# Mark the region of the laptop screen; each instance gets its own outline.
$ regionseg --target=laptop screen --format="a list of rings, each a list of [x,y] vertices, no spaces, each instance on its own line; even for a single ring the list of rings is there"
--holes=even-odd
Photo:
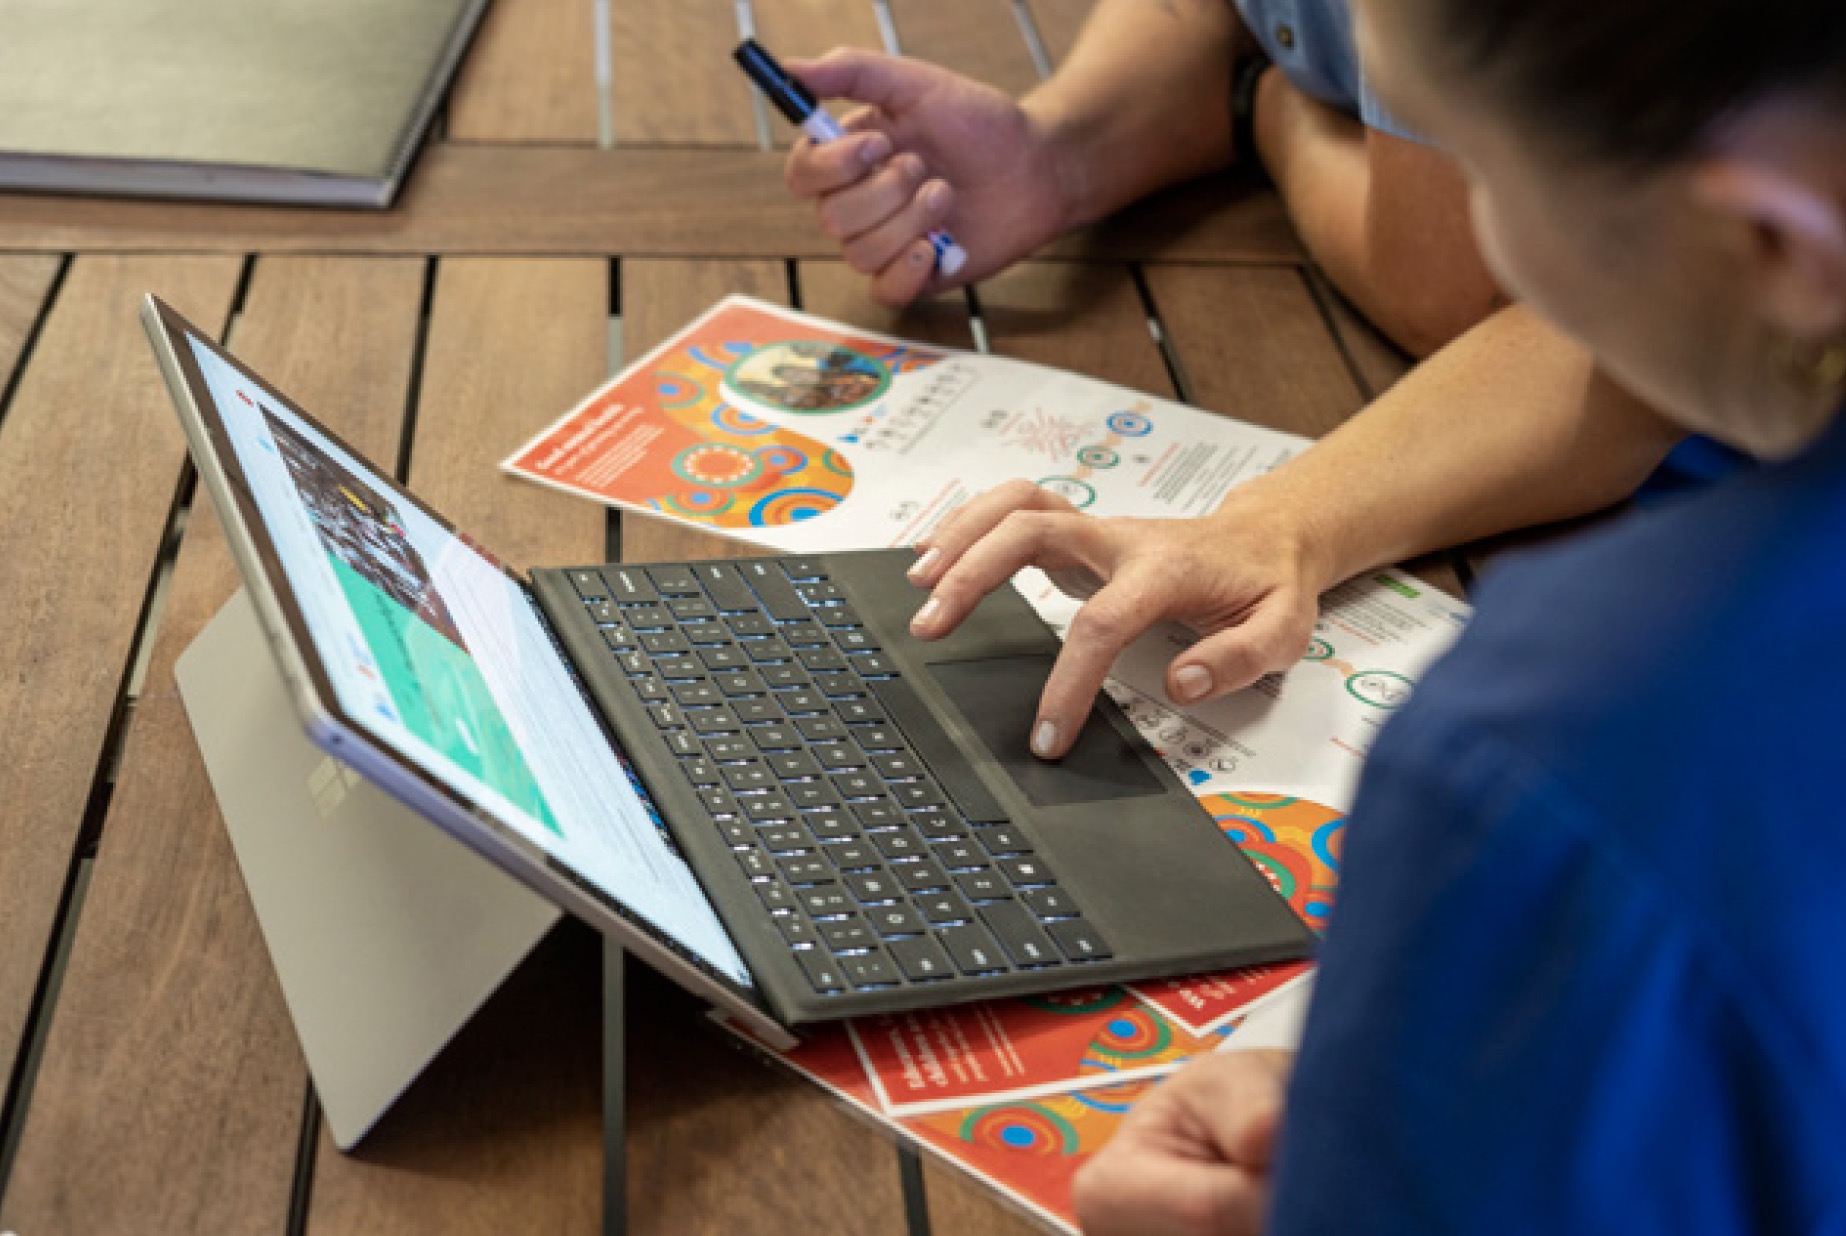
[[[746,989],[753,987],[748,970],[626,762],[615,750],[551,641],[529,596],[497,561],[398,495],[373,469],[281,404],[190,332],[183,332],[217,415],[317,657],[347,719],[457,797],[501,823],[710,968]]]

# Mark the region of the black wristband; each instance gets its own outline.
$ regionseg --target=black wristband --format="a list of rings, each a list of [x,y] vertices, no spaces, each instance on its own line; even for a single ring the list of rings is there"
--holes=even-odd
[[[1233,157],[1239,166],[1254,166],[1260,170],[1254,135],[1254,113],[1258,88],[1263,74],[1272,66],[1272,61],[1259,49],[1254,49],[1235,69],[1232,86],[1231,114],[1232,122]]]

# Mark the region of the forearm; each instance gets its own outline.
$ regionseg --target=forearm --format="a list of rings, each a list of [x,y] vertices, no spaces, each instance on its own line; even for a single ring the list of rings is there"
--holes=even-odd
[[[1090,223],[1157,189],[1222,166],[1231,159],[1230,80],[1233,44],[1244,35],[1229,0],[1100,0],[1071,51],[1054,76],[1021,102],[1056,148],[1068,227]]]
[[[1583,350],[1522,307],[1500,311],[1413,371],[1370,407],[1284,467],[1231,492],[1216,518],[1239,519],[1256,512],[1294,535],[1315,584],[1325,587],[1369,568],[1503,532],[1595,512],[1631,494],[1682,434],[1603,376]]]

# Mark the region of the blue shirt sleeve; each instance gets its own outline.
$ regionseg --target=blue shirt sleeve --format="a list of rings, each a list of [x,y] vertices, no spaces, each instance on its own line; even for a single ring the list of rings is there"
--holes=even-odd
[[[1470,1233],[1671,1233],[1676,1236],[1833,1230],[1842,1220],[1836,1167],[1846,1129],[1828,1079],[1763,1003],[1747,997],[1749,978],[1604,822],[1480,725],[1449,725],[1412,707],[1381,735],[1349,827],[1340,902],[1334,913],[1282,1131],[1271,1231],[1289,1236]]]

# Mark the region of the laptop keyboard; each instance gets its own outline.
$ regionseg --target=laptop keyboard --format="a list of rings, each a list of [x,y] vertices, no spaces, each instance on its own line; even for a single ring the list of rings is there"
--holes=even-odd
[[[944,729],[815,559],[789,558],[671,565],[577,568],[567,573],[611,653],[817,993],[831,994],[1106,960],[1111,950],[965,761]]]

